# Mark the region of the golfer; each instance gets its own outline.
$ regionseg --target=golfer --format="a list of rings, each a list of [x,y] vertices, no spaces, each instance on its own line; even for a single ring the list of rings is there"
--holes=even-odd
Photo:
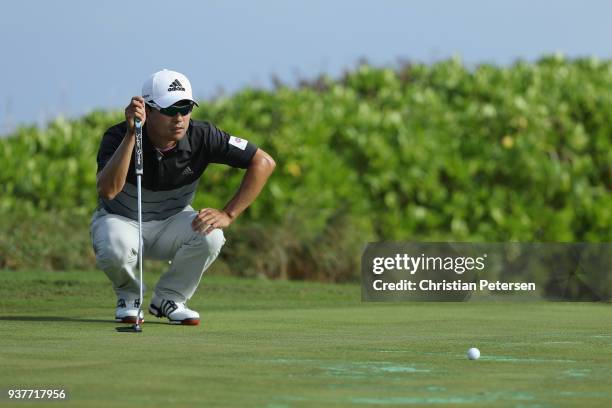
[[[200,320],[199,313],[186,307],[186,303],[194,294],[204,273],[216,259],[225,241],[223,232],[258,196],[275,167],[275,161],[265,152],[246,140],[224,132],[210,122],[191,120],[191,113],[195,104],[189,80],[182,74],[174,71],[162,70],[154,74],[143,84],[141,96],[134,96],[125,110],[125,121],[109,128],[103,136],[97,156],[97,176],[98,206],[91,219],[90,230],[97,266],[104,271],[110,280],[117,297],[115,320],[124,323],[143,322],[143,315],[138,316],[140,283],[135,274],[139,242],[136,176],[134,167],[135,119],[139,119],[143,125],[142,227],[144,254],[146,258],[171,261],[170,266],[156,283],[148,311],[158,317],[167,317],[172,324],[198,325]],[[241,185],[235,194],[222,209],[204,208],[197,211],[191,206],[200,178],[210,163],[218,163],[246,169]]]

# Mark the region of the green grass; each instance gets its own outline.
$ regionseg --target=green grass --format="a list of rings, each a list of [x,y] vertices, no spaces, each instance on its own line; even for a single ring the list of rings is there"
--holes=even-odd
[[[423,303],[361,304],[359,286],[254,280],[207,276],[189,305],[200,312],[204,320],[199,327],[173,327],[148,315],[142,334],[117,333],[112,320],[115,298],[102,271],[64,272],[0,271],[0,388],[63,387],[71,397],[66,406],[91,407],[268,407],[463,406],[502,407],[612,406],[612,338],[610,305],[577,303]],[[471,346],[478,346],[483,354],[479,361],[467,361],[465,351]],[[41,403],[15,403],[20,407],[41,407]],[[157,276],[148,276],[151,288]],[[5,397],[0,406],[10,406]]]

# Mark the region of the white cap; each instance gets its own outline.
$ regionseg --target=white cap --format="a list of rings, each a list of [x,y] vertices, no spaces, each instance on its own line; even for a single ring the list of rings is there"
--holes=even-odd
[[[194,102],[191,85],[186,76],[178,72],[165,69],[155,73],[145,81],[142,87],[142,96],[146,102],[155,104],[160,108],[166,108],[181,100],[190,100]]]

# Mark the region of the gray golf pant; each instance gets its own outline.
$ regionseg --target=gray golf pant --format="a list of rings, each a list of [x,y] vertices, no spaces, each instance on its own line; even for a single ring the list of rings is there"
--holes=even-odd
[[[192,230],[191,223],[197,213],[191,206],[187,206],[184,210],[165,220],[143,222],[144,259],[172,260],[170,267],[160,278],[154,290],[156,296],[177,302],[186,302],[195,293],[204,272],[217,257],[225,241],[222,229],[215,229],[207,235]],[[90,229],[97,267],[103,270],[111,281],[118,298],[134,299],[139,297],[138,262],[138,221],[115,214],[110,214],[101,207],[94,212],[91,220]]]

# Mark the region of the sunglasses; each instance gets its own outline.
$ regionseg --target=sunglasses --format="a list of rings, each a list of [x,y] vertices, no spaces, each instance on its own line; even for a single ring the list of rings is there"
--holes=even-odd
[[[147,103],[150,106],[156,109],[161,113],[167,116],[173,117],[177,114],[184,116],[188,115],[193,109],[193,103],[188,104],[184,105],[173,105],[166,108],[161,108],[153,104]]]

